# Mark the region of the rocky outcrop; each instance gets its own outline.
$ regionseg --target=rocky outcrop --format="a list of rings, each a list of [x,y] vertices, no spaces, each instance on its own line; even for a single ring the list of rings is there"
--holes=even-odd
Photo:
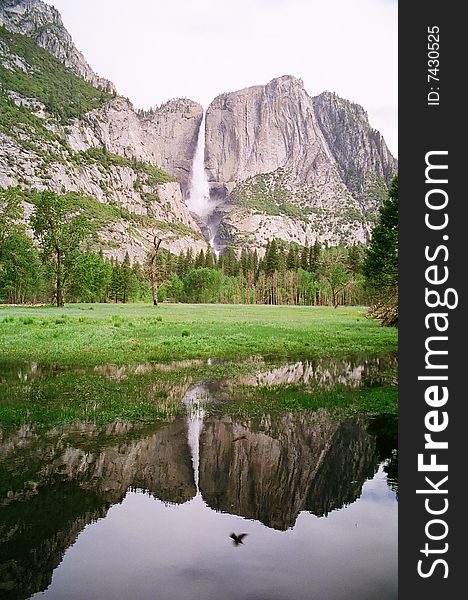
[[[132,261],[144,262],[154,234],[162,239],[162,247],[177,254],[190,248],[196,252],[208,248],[203,233],[184,202],[181,184],[187,181],[197,132],[203,112],[201,106],[188,100],[174,100],[149,113],[137,113],[129,101],[120,97],[103,102],[99,107],[86,113],[80,118],[65,123],[49,113],[42,102],[21,96],[16,90],[8,90],[9,99],[17,111],[17,123],[8,128],[0,127],[0,187],[17,186],[37,190],[49,189],[57,193],[75,192],[95,202],[93,213],[99,228],[99,245],[106,256],[122,260],[127,252]],[[10,38],[3,36],[0,46],[0,62],[6,70],[18,70],[34,78],[34,70],[27,52],[17,55],[22,44],[17,44],[16,53],[9,51]],[[33,207],[25,203],[25,215],[29,216]],[[26,108],[34,118],[22,118]]]
[[[110,151],[130,158],[134,157],[160,167],[175,177],[184,189],[187,187],[200,124],[203,114],[203,108],[197,103],[187,99],[174,99],[150,111],[136,111],[128,99],[117,97],[98,109],[89,112],[81,119],[75,121],[67,131],[65,138],[74,150],[85,150],[90,147],[105,147]]]
[[[367,240],[383,190],[396,169],[396,164],[379,133],[370,128],[366,114],[362,108],[327,93],[313,99],[308,95],[301,80],[291,76],[282,76],[263,86],[256,86],[217,97],[208,108],[206,118],[206,138],[205,165],[215,196],[224,191],[225,205],[217,211],[221,216],[217,243],[220,247],[231,241],[238,241],[240,245],[260,245],[268,239],[275,237],[304,244],[318,239],[333,244]]]
[[[341,98],[334,93],[324,92],[313,99],[317,122],[337,165],[341,178],[350,192],[355,196],[363,201],[363,209],[369,208],[369,204],[374,198],[377,202],[381,199],[379,194],[373,193],[380,182],[390,180],[396,169],[396,162],[386,145],[384,140],[380,133],[369,125],[367,113],[361,106]]]
[[[319,185],[319,179],[328,177],[339,182],[339,177],[334,172],[335,165],[331,163],[327,147],[323,142],[316,122],[313,102],[304,89],[302,80],[287,75],[273,80],[265,86],[256,86],[218,96],[208,107],[206,119],[206,167],[210,181],[236,183],[260,174],[271,173],[283,166],[305,181],[309,180]]]
[[[86,61],[82,53],[77,50],[69,33],[64,26],[59,12],[53,7],[39,0],[2,0],[0,7],[0,25],[4,25],[9,30],[29,36],[40,46],[48,51],[73,72],[93,85],[110,93],[115,93],[116,89],[113,83],[101,77],[94,72]]]

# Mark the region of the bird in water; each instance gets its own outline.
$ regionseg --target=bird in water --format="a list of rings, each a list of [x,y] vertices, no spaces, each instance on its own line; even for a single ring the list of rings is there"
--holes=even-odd
[[[238,535],[234,534],[236,533],[231,533],[230,537],[233,541],[235,546],[238,546],[239,544],[243,544],[243,539],[249,534],[245,533],[242,533]]]

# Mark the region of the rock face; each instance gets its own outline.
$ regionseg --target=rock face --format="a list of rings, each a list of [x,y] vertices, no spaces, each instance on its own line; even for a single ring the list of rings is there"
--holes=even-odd
[[[88,113],[81,119],[74,122],[66,138],[71,147],[76,150],[84,150],[90,147],[106,147],[109,151],[129,157],[135,157],[162,168],[177,178],[183,187],[187,187],[197,139],[197,134],[203,114],[203,108],[197,103],[187,99],[174,99],[151,111],[137,113],[129,100],[121,97],[117,97],[102,107]]]
[[[316,179],[324,169],[330,171],[330,162],[327,155],[327,149],[322,142],[315,119],[313,101],[304,90],[302,80],[289,76],[285,76],[273,80],[265,86],[257,86],[218,96],[211,104],[207,112],[206,166],[210,180],[224,182],[235,182],[242,181],[259,174],[271,173],[282,167],[286,167],[304,179]]]
[[[267,241],[276,238],[304,245],[317,241],[331,245],[367,242],[389,182],[397,166],[381,135],[371,128],[364,108],[326,92],[314,98],[308,95],[301,80],[286,74],[268,83],[217,96],[207,110],[205,133],[205,169],[210,180],[211,214],[202,220],[188,211],[185,200],[188,196],[191,170],[204,109],[189,99],[172,100],[150,111],[136,111],[129,100],[116,96],[113,84],[95,74],[75,46],[56,9],[39,0],[4,0],[0,5],[0,22],[9,30],[27,36],[58,59],[68,69],[95,87],[115,95],[112,99],[106,95],[76,118],[65,121],[56,118],[46,106],[46,99],[28,97],[18,89],[6,89],[10,102],[27,110],[42,121],[41,125],[0,128],[0,186],[19,185],[24,188],[63,190],[89,195],[103,204],[110,204],[130,213],[131,219],[117,218],[100,231],[105,254],[122,259],[127,251],[132,259],[142,261],[148,249],[146,230],[151,227],[163,240],[163,247],[179,253],[190,248],[195,252],[207,248],[207,240],[214,240],[214,247],[221,251],[228,245],[257,249],[262,255]],[[12,52],[7,43],[0,40],[0,64],[9,71],[35,78],[36,66],[28,63],[28,56]],[[141,177],[129,162],[135,160],[163,169],[175,178],[176,182],[157,182],[154,177]],[[81,154],[96,149],[127,158],[127,163],[102,167],[98,160],[82,161]]]
[[[203,108],[191,100],[173,100],[150,112],[136,111],[127,99],[102,95],[88,84],[87,91],[94,95],[97,107],[73,119],[61,120],[46,107],[43,93],[42,101],[22,95],[14,86],[16,79],[34,79],[38,68],[46,69],[40,75],[48,82],[55,75],[49,64],[43,67],[46,52],[29,43],[29,52],[24,50],[20,34],[8,35],[4,32],[0,41],[0,64],[6,74],[13,73],[18,76],[9,81],[7,108],[11,115],[9,127],[0,127],[0,187],[18,186],[24,189],[49,189],[57,193],[74,192],[93,200],[96,206],[94,212],[100,214],[100,245],[105,255],[123,260],[127,251],[131,260],[143,263],[154,234],[162,239],[162,247],[177,254],[190,248],[194,251],[206,250],[207,243],[199,226],[190,213],[184,201],[181,185],[186,188]],[[8,4],[0,9],[10,18],[4,24],[29,33],[52,17],[61,22],[55,10],[39,2]],[[70,99],[62,95],[56,98],[56,104],[66,108]],[[25,204],[26,217],[32,212],[32,205]],[[75,76],[68,73],[69,85],[74,85]],[[25,118],[25,109],[32,115]]]
[[[2,0],[0,7],[0,24],[5,26],[9,30],[24,34],[34,39],[37,44],[48,51],[73,72],[93,85],[110,93],[115,93],[116,89],[113,83],[99,76],[94,72],[86,61],[82,53],[77,50],[69,33],[64,26],[59,12],[53,7],[39,0]]]
[[[229,241],[241,240],[241,245],[254,245],[273,237],[304,243],[317,239],[331,243],[365,241],[369,234],[382,191],[396,169],[396,164],[379,133],[370,128],[365,110],[328,92],[312,99],[305,90],[301,79],[284,75],[263,86],[257,86],[218,96],[207,109],[205,165],[215,195],[225,194],[225,206],[220,209],[221,223],[218,235],[218,245],[223,246]]]

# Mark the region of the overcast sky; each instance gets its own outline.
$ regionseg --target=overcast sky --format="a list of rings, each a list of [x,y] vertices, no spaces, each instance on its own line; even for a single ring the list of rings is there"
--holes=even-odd
[[[337,92],[340,96],[363,105],[369,115],[371,125],[381,131],[393,153],[397,155],[397,0],[80,0],[46,0],[60,11],[65,25],[94,70],[115,83],[119,92],[128,97],[138,109],[155,106],[175,97],[187,97],[199,102],[206,108],[212,99],[220,93],[267,82],[280,75],[289,74],[302,78],[309,93],[315,95],[325,90]]]

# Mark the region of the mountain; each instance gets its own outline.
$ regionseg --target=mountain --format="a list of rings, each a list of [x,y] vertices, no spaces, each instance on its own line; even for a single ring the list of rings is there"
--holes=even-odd
[[[53,7],[38,0],[1,0],[0,5],[0,25],[4,25],[8,30],[23,34],[32,38],[36,44],[49,52],[74,73],[94,86],[107,92],[114,93],[116,90],[114,84],[96,74],[87,63],[82,53],[77,50],[69,33],[64,26],[59,12]]]
[[[391,176],[396,170],[396,163],[380,134],[370,127],[367,115],[361,107],[327,92],[312,99],[305,90],[302,80],[287,75],[270,81],[267,85],[254,87],[218,96],[207,109],[205,161],[213,195],[221,199],[217,212],[220,223],[217,240],[220,248],[230,242],[245,245],[262,242],[275,237],[304,244],[319,240],[330,244],[364,242],[368,239],[378,208]]]
[[[25,191],[24,204],[27,219],[34,208],[29,191],[47,189],[68,195],[71,205],[97,223],[99,243],[105,255],[123,259],[127,251],[132,260],[143,261],[153,234],[163,238],[162,246],[178,254],[191,248],[194,253],[207,248],[209,238],[221,252],[228,245],[258,249],[262,255],[265,243],[274,237],[300,244],[312,244],[315,240],[332,245],[367,241],[389,181],[398,167],[380,134],[370,127],[365,109],[328,92],[311,98],[300,79],[287,75],[265,84],[218,96],[209,106],[203,121],[203,107],[189,99],[175,99],[149,111],[136,110],[128,99],[118,95],[114,85],[96,74],[78,51],[57,10],[39,0],[0,0],[0,112],[0,187],[18,186]],[[204,167],[209,181],[211,207],[204,219],[189,211],[186,203],[190,195],[191,175],[200,129],[205,121]]]
[[[105,254],[123,259],[127,251],[132,259],[143,261],[153,232],[163,239],[162,246],[178,253],[189,248],[197,251],[208,247],[199,226],[186,207],[179,182],[187,182],[203,110],[201,106],[189,100],[173,100],[152,111],[137,112],[128,100],[108,91],[112,86],[94,87],[99,83],[74,46],[56,11],[38,0],[25,2],[1,2],[0,15],[4,25],[17,31],[0,26],[0,106],[2,117],[0,125],[0,187],[20,186],[24,191],[49,189],[56,192],[69,194],[71,203],[97,224],[100,243]],[[36,37],[46,43],[51,37],[38,36],[40,31],[54,31],[56,43],[51,43],[46,51],[36,43]],[[26,193],[24,199],[25,215],[29,216],[34,208]]]

